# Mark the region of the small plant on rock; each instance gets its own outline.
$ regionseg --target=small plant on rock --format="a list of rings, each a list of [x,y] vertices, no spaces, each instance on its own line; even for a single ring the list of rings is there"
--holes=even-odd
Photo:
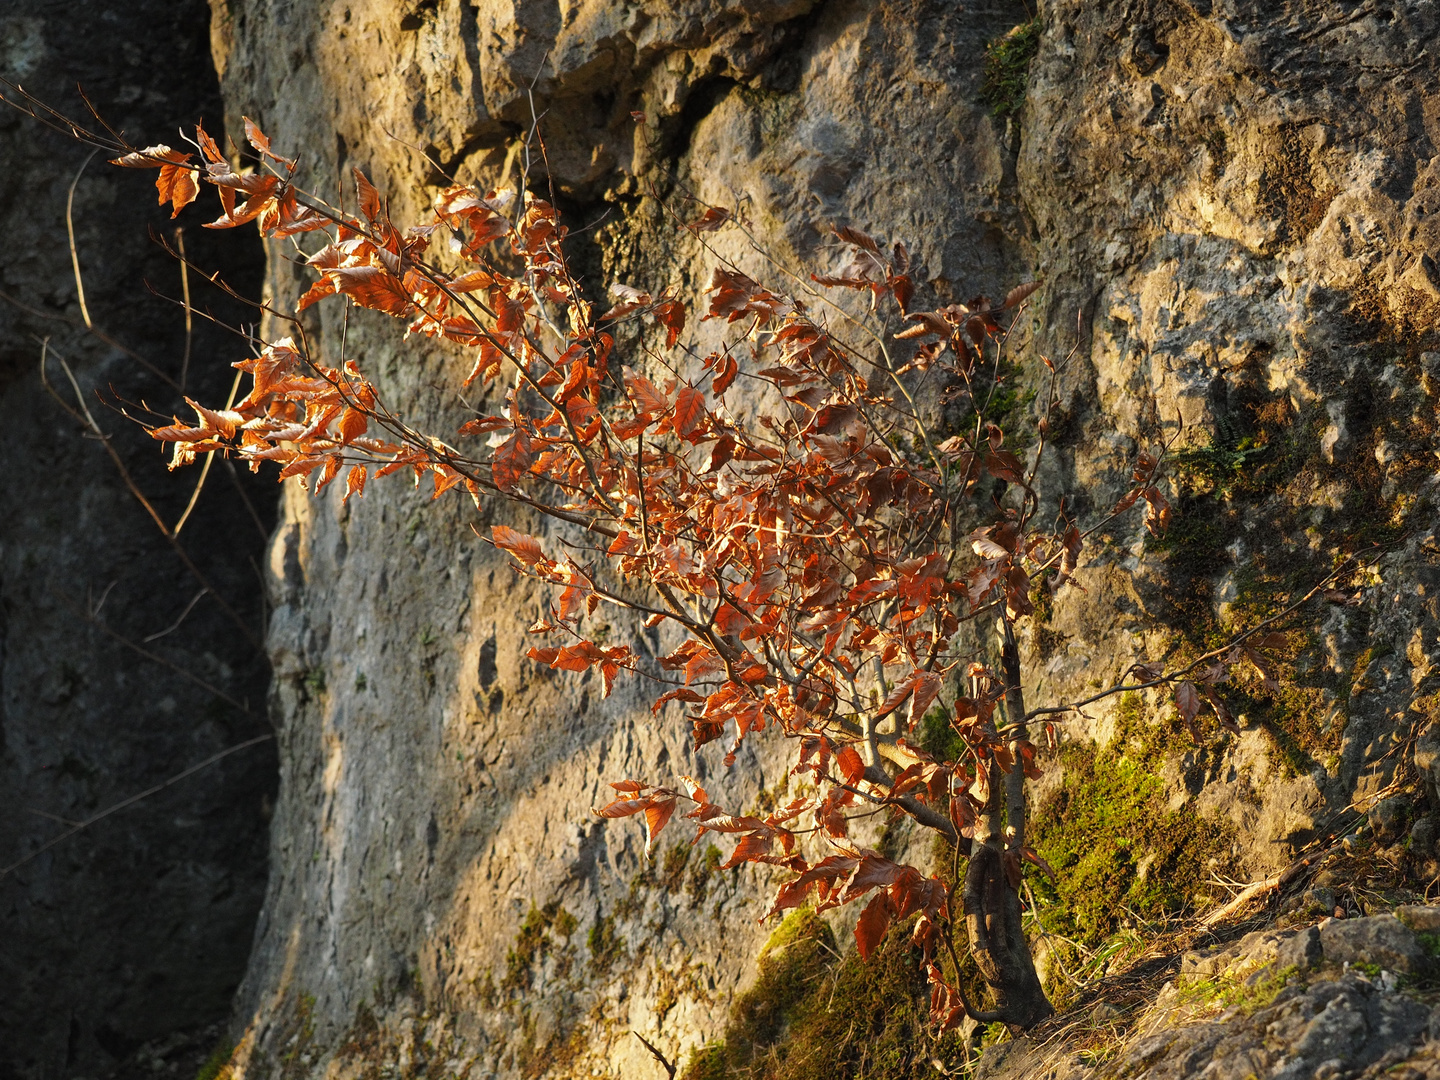
[[[562,215],[536,192],[447,187],[426,219],[406,228],[393,223],[379,190],[357,169],[355,213],[331,204],[297,184],[296,165],[246,120],[255,169],[241,171],[200,128],[190,153],[163,146],[140,148],[73,126],[123,167],[157,169],[159,196],[179,213],[206,183],[218,189],[223,210],[212,229],[255,223],[266,237],[295,240],[315,280],[291,311],[267,310],[288,331],[256,343],[256,356],[233,365],[251,377],[244,397],[227,409],[192,402],[195,418],[153,426],[150,434],[172,447],[172,468],[224,453],[319,491],[339,480],[347,500],[388,474],[525,508],[553,524],[545,537],[494,524],[489,539],[523,573],[558,592],[529,658],[559,671],[597,671],[606,694],[626,671],[652,682],[656,716],[669,704],[683,708],[696,748],[725,739],[729,765],[745,738],[783,737],[810,794],[752,815],[735,812],[696,782],[619,779],[603,817],[643,816],[647,855],[678,811],[698,832],[734,838],[725,868],[764,862],[788,870],[770,913],[866,901],[854,933],[862,957],[902,922],[930,977],[932,1022],[947,1029],[965,1017],[1029,1028],[1050,1015],[1022,922],[1021,885],[1027,864],[1047,869],[1026,838],[1026,782],[1040,776],[1031,730],[1116,693],[1173,686],[1179,715],[1191,725],[1207,703],[1224,726],[1235,726],[1215,687],[1243,660],[1271,679],[1266,629],[1296,606],[1177,669],[1146,663],[1082,701],[1026,704],[1016,624],[1033,612],[1032,595],[1074,588],[1087,536],[1138,509],[1151,532],[1162,532],[1171,513],[1160,482],[1162,448],[1138,455],[1129,492],[1093,522],[1081,522],[1043,497],[1036,485],[1055,394],[1054,365],[1031,447],[1017,449],[991,413],[1009,325],[1036,284],[1019,284],[1003,297],[916,311],[908,250],[847,226],[833,231],[847,258],[840,272],[766,285],[720,255],[709,236],[744,224],[714,205],[679,224],[710,252],[714,269],[703,295],[611,284],[612,305],[601,311],[571,270]],[[443,339],[468,351],[474,363],[461,388],[494,386],[457,431],[432,432],[384,398],[361,355],[323,356],[303,313],[317,302],[367,307],[401,320],[408,336]],[[904,814],[948,840],[964,873],[932,876],[853,840],[852,821],[884,811]],[[675,646],[652,666],[618,632],[598,641],[601,608],[672,630]],[[967,999],[959,977],[961,935],[993,996],[985,1008]],[[936,708],[951,737],[943,755],[925,753],[915,727]],[[591,932],[592,964],[607,965],[617,948],[604,927]]]

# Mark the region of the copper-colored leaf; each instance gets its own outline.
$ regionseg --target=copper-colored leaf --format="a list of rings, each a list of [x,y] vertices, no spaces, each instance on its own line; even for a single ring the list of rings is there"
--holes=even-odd
[[[860,229],[848,226],[837,226],[834,230],[837,237],[845,242],[861,248],[875,255],[879,255],[879,246],[875,239]]]
[[[618,799],[594,811],[598,816],[611,818],[629,816],[648,809],[651,804],[651,800],[648,796],[639,798]]]
[[[680,300],[670,299],[661,302],[654,307],[653,312],[654,316],[667,330],[666,348],[673,348],[685,326],[686,320],[686,307]]]
[[[492,540],[495,546],[510,552],[523,563],[527,565],[534,565],[544,560],[543,551],[540,542],[533,536],[521,533],[505,525],[492,525]]]
[[[909,726],[913,729],[922,718],[939,693],[942,685],[942,677],[932,672],[926,672],[917,679],[911,700]]]
[[[852,786],[859,783],[864,777],[865,771],[864,761],[854,747],[847,745],[839,749],[835,756],[835,760],[846,782]]]
[[[645,808],[646,828],[645,856],[651,858],[656,839],[675,812],[677,800],[673,797],[653,801]]]
[[[731,214],[728,210],[718,207],[711,207],[696,221],[689,223],[686,227],[695,233],[715,231],[731,218]]]
[[[1035,292],[1039,287],[1039,281],[1032,281],[1016,286],[1008,292],[1000,306],[1001,310],[1011,308],[1019,304]]]
[[[199,190],[197,169],[168,163],[161,167],[156,186],[159,195],[158,202],[161,206],[168,202],[173,204],[172,219],[178,215],[182,209],[194,200]]]
[[[677,395],[674,411],[673,427],[677,435],[688,436],[693,430],[704,414],[704,392],[691,386],[685,386],[680,389]]]
[[[372,225],[377,224],[381,208],[379,192],[359,168],[353,168],[352,173],[355,181],[358,201],[361,212]]]
[[[519,329],[523,324],[526,308],[522,300],[508,296],[501,297],[497,307],[496,316],[496,329],[501,333],[510,333]]]
[[[127,154],[115,159],[110,159],[110,164],[128,168],[160,168],[165,162],[182,163],[189,161],[193,155],[175,150],[165,144],[156,144]]]
[[[1201,701],[1199,693],[1194,684],[1188,681],[1183,681],[1177,687],[1175,693],[1175,701],[1182,720],[1188,725],[1193,723],[1201,708]]]
[[[368,426],[368,418],[362,411],[347,407],[342,414],[338,427],[341,442],[348,445],[364,434]]]
[[[492,477],[497,487],[506,492],[512,492],[527,473],[533,460],[530,438],[524,429],[517,429],[514,434],[497,448],[492,459]]]
[[[722,437],[711,445],[707,457],[705,469],[707,473],[715,472],[733,459],[736,446],[734,438],[727,434]]]
[[[874,897],[866,907],[857,921],[854,932],[857,948],[862,958],[868,960],[880,943],[891,921],[891,902],[887,893],[881,892]]]
[[[624,374],[624,381],[639,412],[653,416],[667,412],[670,407],[668,399],[645,376],[626,370]]]
[[[243,123],[247,138],[251,145],[260,153],[266,157],[293,170],[296,164],[295,160],[285,158],[277,154],[272,150],[270,140],[249,117],[242,117]]]
[[[328,275],[334,279],[337,289],[362,306],[372,308],[400,317],[409,316],[415,309],[411,296],[401,280],[381,266],[357,266],[326,271]]]
[[[728,603],[722,603],[716,611],[713,621],[716,628],[723,636],[736,635],[750,625],[751,621],[747,616]]]
[[[730,869],[747,861],[753,861],[758,858],[769,854],[773,844],[773,837],[768,834],[757,834],[753,833],[741,837],[729,860],[721,866],[721,869]]]
[[[732,356],[726,355],[723,359],[712,381],[712,390],[717,396],[723,394],[735,380],[738,372],[738,363]]]

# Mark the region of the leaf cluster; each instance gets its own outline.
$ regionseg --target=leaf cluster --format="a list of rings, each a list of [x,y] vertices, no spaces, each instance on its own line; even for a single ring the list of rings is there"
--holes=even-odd
[[[573,274],[564,248],[568,230],[554,204],[529,191],[448,186],[420,224],[397,226],[376,186],[356,169],[354,213],[308,193],[260,129],[245,121],[257,168],[237,171],[201,128],[194,135],[199,161],[166,147],[120,148],[117,165],[160,169],[157,192],[180,212],[202,182],[218,188],[224,210],[213,229],[255,222],[265,236],[293,243],[316,278],[291,311],[268,310],[292,329],[234,366],[251,377],[247,395],[224,410],[190,402],[196,418],[153,427],[177,467],[217,451],[319,491],[345,473],[345,499],[362,497],[370,480],[398,473],[434,489],[517,503],[556,524],[548,539],[496,524],[487,540],[511,556],[514,572],[553,587],[557,599],[531,630],[556,642],[529,649],[531,660],[557,670],[599,673],[606,696],[626,671],[655,685],[653,712],[681,705],[697,748],[725,738],[731,765],[743,740],[765,730],[788,739],[807,793],[762,816],[730,813],[689,777],[672,786],[625,778],[600,816],[644,819],[647,857],[681,806],[697,833],[734,837],[726,868],[754,862],[788,870],[770,912],[867,900],[854,934],[865,957],[901,922],[925,959],[936,1023],[952,1027],[969,1009],[933,960],[958,916],[948,882],[866,848],[850,835],[855,819],[903,812],[953,842],[1005,847],[1005,874],[1013,890],[1024,862],[1045,863],[1025,841],[1018,785],[1040,775],[1027,722],[1074,712],[1084,701],[1026,710],[1013,654],[1000,671],[962,647],[967,623],[993,618],[1013,649],[1013,623],[1034,613],[1033,593],[1078,588],[1084,541],[1098,528],[1143,505],[1145,527],[1159,535],[1170,520],[1160,451],[1139,454],[1130,489],[1105,518],[1086,529],[1066,513],[1042,526],[1035,484],[1059,372],[1047,358],[1051,386],[1035,447],[1018,452],[986,412],[1011,322],[1038,284],[1022,283],[1003,296],[917,311],[910,252],[848,225],[833,230],[843,260],[837,273],[789,276],[790,290],[756,281],[707,238],[746,225],[724,207],[678,223],[716,264],[701,297],[613,284],[611,307],[598,313]],[[372,309],[402,321],[407,335],[446,341],[474,357],[465,386],[495,384],[467,421],[445,437],[419,428],[387,402],[356,356],[323,362],[300,315],[318,302]],[[1132,681],[1092,696],[1178,683],[1177,704],[1189,723],[1206,700],[1226,720],[1210,688],[1243,659],[1267,675],[1266,639],[1244,637],[1178,671],[1140,663]],[[602,606],[679,630],[680,646],[652,663],[628,643],[606,644],[586,628]],[[968,398],[974,426],[936,440],[923,402],[938,383],[946,399]],[[952,737],[923,739],[915,728],[935,708]],[[958,523],[978,507],[990,522],[967,532]]]

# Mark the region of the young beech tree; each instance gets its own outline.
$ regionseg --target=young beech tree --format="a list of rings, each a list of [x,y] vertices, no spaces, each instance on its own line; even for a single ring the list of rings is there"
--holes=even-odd
[[[865,900],[854,934],[864,956],[902,919],[928,967],[933,1021],[942,1029],[968,1016],[1029,1028],[1051,1014],[1024,932],[1019,888],[1026,861],[1047,869],[1026,840],[1026,780],[1039,775],[1029,726],[1080,709],[1086,701],[1026,707],[1015,623],[1032,612],[1031,590],[1072,588],[1086,536],[1142,503],[1146,527],[1163,530],[1170,511],[1158,485],[1159,452],[1139,455],[1132,488],[1100,523],[1042,523],[1035,479],[1048,428],[1022,457],[988,415],[1007,321],[1035,285],[933,311],[913,311],[908,252],[849,227],[834,230],[849,259],[837,276],[787,277],[791,292],[761,285],[711,248],[706,234],[744,226],[718,206],[682,225],[711,251],[714,275],[700,298],[611,285],[615,306],[597,313],[571,273],[557,209],[531,191],[444,189],[427,220],[401,229],[366,176],[354,172],[358,213],[328,203],[296,185],[295,166],[247,119],[257,169],[240,172],[202,129],[189,153],[158,145],[141,149],[83,131],[125,167],[159,169],[158,195],[179,214],[205,182],[217,188],[224,212],[212,229],[255,222],[267,238],[291,237],[317,278],[292,312],[270,311],[293,329],[235,366],[252,376],[247,395],[226,410],[191,402],[197,419],[152,428],[182,466],[208,453],[230,454],[319,490],[343,478],[346,500],[389,473],[518,504],[571,527],[549,542],[498,524],[490,532],[518,572],[555,586],[558,594],[529,657],[563,671],[598,669],[606,694],[626,670],[655,683],[654,714],[671,702],[683,707],[696,747],[725,738],[730,765],[741,740],[763,730],[788,740],[804,795],[764,817],[737,814],[688,777],[674,786],[618,777],[603,817],[643,816],[647,855],[677,811],[698,830],[734,836],[728,867],[758,861],[788,870],[770,914],[812,901],[819,909]],[[323,362],[297,315],[319,301],[361,305],[402,319],[408,334],[446,339],[474,352],[467,385],[496,382],[498,406],[441,435],[425,431],[387,404],[355,356]],[[1244,658],[1271,679],[1265,623],[1177,670],[1142,664],[1087,702],[1125,690],[1172,686],[1180,715],[1191,724],[1207,698],[1222,724],[1234,724],[1211,688]],[[849,837],[852,816],[902,812],[954,845],[956,873],[936,877],[862,847]],[[681,629],[683,643],[651,669],[630,646],[586,639],[589,615],[608,604]],[[964,746],[957,760],[935,760],[915,745],[916,723],[938,705]],[[954,938],[961,919],[970,951],[994,998],[985,1010],[966,1000]],[[966,655],[961,629],[973,619],[996,628],[1000,648]],[[614,333],[625,320],[630,356],[617,355]],[[894,338],[912,354],[904,364],[891,359]]]

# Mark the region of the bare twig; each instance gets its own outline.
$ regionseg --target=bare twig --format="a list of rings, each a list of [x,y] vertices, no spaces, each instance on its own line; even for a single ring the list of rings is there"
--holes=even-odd
[[[275,735],[268,733],[250,739],[221,751],[154,786],[110,806],[73,826],[28,854],[0,870],[0,880],[4,878],[60,843],[101,820],[154,794],[237,752],[273,739]]]
[[[188,261],[186,257],[183,237],[184,233],[183,228],[176,228],[175,235],[180,264],[182,291],[185,313],[185,342],[179,383],[180,393],[184,394],[187,384],[188,370],[192,349],[192,309],[188,270]]]
[[[204,486],[215,457],[216,451],[209,451],[190,499],[172,531],[176,538],[188,519],[196,504]],[[237,370],[225,406],[226,411],[231,408],[238,390],[242,373]],[[187,323],[188,321],[188,299],[187,301]]]
[[[1208,930],[1220,924],[1258,897],[1279,887],[1282,879],[1282,875],[1277,875],[1248,885],[1239,891],[1231,900],[1210,912],[1200,921],[1200,928]]]
[[[77,382],[67,362],[57,352],[56,357],[65,373],[75,395],[78,408],[71,406],[51,387],[46,376],[46,358],[49,351],[47,339],[42,339],[41,381],[47,391],[68,414],[88,428],[106,450],[130,493],[145,510],[187,569],[201,585],[212,592],[219,603],[251,645],[258,650],[262,648],[260,640],[235,610],[215,589],[178,541],[174,533],[164,522],[158,512],[137,485],[109,437],[98,425],[89,411]]]
[[[76,187],[85,169],[98,151],[97,147],[91,151],[77,172],[68,190],[66,208],[65,212],[70,254],[81,314],[87,329],[93,329],[93,324],[89,313],[84,291],[83,278],[80,267],[73,220],[73,204]]]
[[[208,593],[209,589],[203,589],[197,592],[174,622],[167,628],[143,638],[142,642],[147,643],[157,640],[168,635],[178,629],[201,598]]]
[[[91,612],[81,608],[72,601],[62,596],[62,603],[91,625],[146,659],[169,669],[247,715],[255,715],[247,706],[206,680],[162,656],[144,648],[113,629]]]
[[[671,1080],[675,1077],[677,1069],[676,1065],[670,1062],[658,1048],[637,1031],[631,1031],[636,1036],[666,1071]]]

